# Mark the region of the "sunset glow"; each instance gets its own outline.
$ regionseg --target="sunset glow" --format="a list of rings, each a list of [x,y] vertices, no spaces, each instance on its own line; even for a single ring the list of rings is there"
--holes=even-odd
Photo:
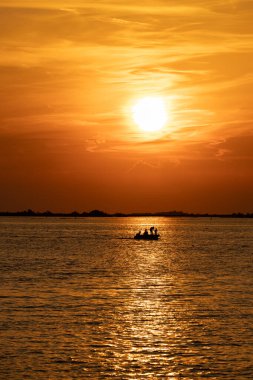
[[[133,110],[133,116],[135,123],[139,126],[141,130],[148,132],[153,132],[161,130],[166,124],[168,118],[164,102],[161,98],[155,97],[146,97],[141,99],[134,105]]]
[[[245,0],[222,1],[196,0],[171,1],[159,0],[154,3],[147,0],[122,2],[102,0],[87,2],[79,0],[39,0],[35,2],[28,0],[0,0],[0,79],[1,83],[0,100],[0,210],[17,210],[29,208],[37,210],[71,210],[140,211],[173,210],[213,212],[252,212],[253,172],[253,130],[252,126],[253,78],[252,66],[253,56],[253,3]]]

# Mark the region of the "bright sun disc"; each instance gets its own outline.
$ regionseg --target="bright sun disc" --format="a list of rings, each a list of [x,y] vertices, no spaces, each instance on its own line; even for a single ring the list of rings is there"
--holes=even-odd
[[[134,105],[132,109],[133,117],[134,122],[138,125],[141,130],[149,132],[153,132],[161,130],[165,125],[168,119],[168,117],[163,99],[158,97],[146,97],[141,99]]]

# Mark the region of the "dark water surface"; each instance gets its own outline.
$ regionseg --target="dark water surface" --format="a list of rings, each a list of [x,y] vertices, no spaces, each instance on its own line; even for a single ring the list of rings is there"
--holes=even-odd
[[[1,290],[0,329],[0,378],[6,380],[33,379],[48,379],[52,380],[83,379],[253,379],[253,219],[132,218],[86,218],[82,219],[58,218],[0,218],[0,256],[1,260],[0,279]],[[160,241],[137,241],[130,239],[139,228],[154,225],[158,227],[162,237]]]

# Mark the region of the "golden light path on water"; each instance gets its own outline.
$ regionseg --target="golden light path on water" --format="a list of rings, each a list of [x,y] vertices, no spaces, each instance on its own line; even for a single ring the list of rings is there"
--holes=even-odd
[[[51,219],[19,221],[1,221],[0,247],[1,259],[2,298],[1,321],[5,327],[0,344],[3,360],[1,371],[3,378],[17,380],[24,376],[33,379],[142,379],[217,379],[252,379],[252,361],[251,348],[253,343],[252,318],[252,304],[253,266],[251,258],[253,243],[253,221],[153,218]],[[158,241],[136,241],[132,238],[137,231],[153,224],[157,226],[162,238]]]

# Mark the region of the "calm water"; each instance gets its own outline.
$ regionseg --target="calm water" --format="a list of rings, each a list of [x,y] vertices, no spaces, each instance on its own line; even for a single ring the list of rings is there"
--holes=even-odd
[[[34,379],[56,380],[85,379],[253,379],[253,220],[170,218],[91,218],[84,219],[56,218],[0,218],[1,297],[0,322],[0,378],[5,380]],[[156,225],[162,237],[160,241],[135,241],[132,237],[138,229]]]

